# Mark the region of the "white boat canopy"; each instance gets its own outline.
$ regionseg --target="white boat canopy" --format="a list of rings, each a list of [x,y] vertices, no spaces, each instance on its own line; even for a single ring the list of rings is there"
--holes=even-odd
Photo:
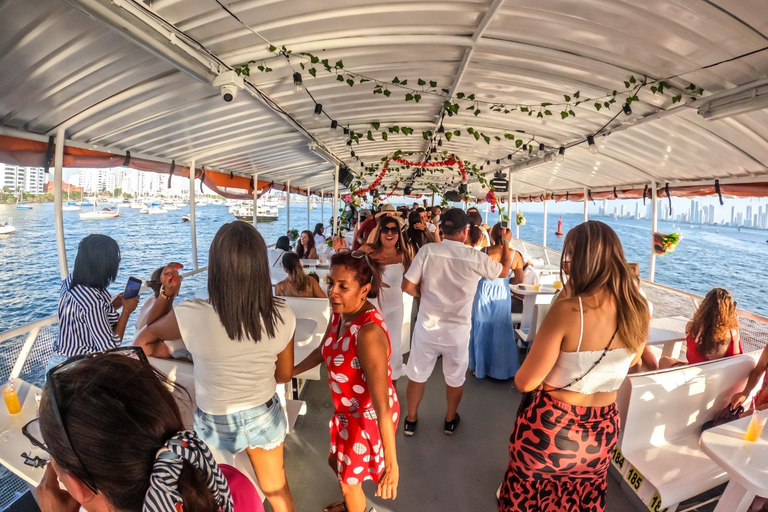
[[[592,197],[643,197],[646,186],[712,193],[717,179],[724,194],[767,195],[768,189],[768,12],[762,0],[521,1],[246,0],[232,1],[203,0],[7,0],[0,4],[0,140],[0,159],[24,161],[24,155],[42,151],[19,144],[19,139],[47,144],[51,135],[63,134],[69,147],[63,162],[78,162],[73,147],[115,153],[114,166],[135,157],[164,164],[151,170],[169,172],[169,166],[193,166],[264,182],[331,191],[336,163],[344,162],[370,186],[381,173],[382,159],[400,154],[408,162],[441,161],[452,155],[468,163],[470,192],[483,198],[479,180],[498,171],[511,172],[515,196],[569,198]],[[455,166],[433,174],[393,161],[378,186],[379,192],[440,192],[456,186],[462,177]],[[222,96],[233,91],[238,94],[227,103]],[[232,69],[249,72],[244,81]]]

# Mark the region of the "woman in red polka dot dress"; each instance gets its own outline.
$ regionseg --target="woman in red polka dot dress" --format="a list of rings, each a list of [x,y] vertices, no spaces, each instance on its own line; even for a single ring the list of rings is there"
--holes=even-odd
[[[293,369],[296,376],[324,362],[327,368],[335,413],[330,422],[331,446],[328,463],[338,476],[344,500],[327,506],[325,512],[365,512],[366,501],[362,486],[363,481],[371,480],[378,483],[376,495],[386,499],[395,499],[399,475],[395,444],[395,433],[400,412],[396,391],[392,383],[389,359],[391,353],[389,336],[382,316],[367,299],[377,297],[381,281],[381,268],[362,251],[335,254],[331,260],[328,294],[333,314],[322,344]]]

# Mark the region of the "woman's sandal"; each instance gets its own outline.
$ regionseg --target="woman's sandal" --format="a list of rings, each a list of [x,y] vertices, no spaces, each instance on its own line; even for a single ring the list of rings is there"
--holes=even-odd
[[[335,502],[328,505],[324,508],[324,512],[347,512],[347,507],[346,509],[345,501],[337,501],[339,502]]]

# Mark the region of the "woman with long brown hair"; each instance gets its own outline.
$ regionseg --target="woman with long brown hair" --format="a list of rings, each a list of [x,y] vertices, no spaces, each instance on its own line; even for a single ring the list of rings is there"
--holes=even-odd
[[[390,363],[392,370],[392,380],[396,380],[403,375],[402,330],[404,311],[402,284],[403,276],[408,269],[412,258],[409,249],[403,242],[403,236],[398,219],[394,217],[382,216],[378,221],[376,237],[373,243],[364,245],[360,250],[369,254],[370,258],[378,263],[382,268],[382,279],[383,285],[376,298],[371,299],[372,304],[378,309],[387,324],[391,329],[389,333],[391,342],[392,352]]]
[[[282,258],[282,267],[289,276],[275,285],[275,295],[283,297],[303,297],[326,298],[318,282],[310,278],[304,271],[300,259],[296,253],[288,252]]]
[[[743,353],[739,331],[738,317],[736,313],[736,302],[728,291],[723,288],[714,288],[707,294],[692,318],[686,327],[686,358],[689,365],[736,355]],[[659,368],[663,369],[687,364],[679,360],[668,357],[662,357],[659,362]]]
[[[296,247],[296,254],[298,254],[301,259],[317,259],[317,253],[315,245],[314,235],[312,231],[306,230],[301,232],[299,240]]]
[[[164,287],[168,300],[157,300],[149,316],[158,319],[147,324],[148,332],[160,339],[183,339],[194,360],[194,382],[197,404],[194,423],[195,430],[208,445],[234,453],[246,450],[261,487],[275,512],[293,512],[294,506],[285,475],[283,453],[287,422],[276,391],[277,384],[291,381],[293,366],[293,339],[296,322],[294,313],[282,300],[273,298],[266,244],[257,230],[249,223],[237,221],[221,226],[210,246],[208,276],[208,299],[186,300],[172,308],[173,299],[178,293],[181,281],[175,266],[169,273],[174,274]]]
[[[571,230],[566,237],[561,257],[561,277],[564,281],[563,267],[569,267],[568,296],[556,301],[542,323],[528,356],[515,377],[515,385],[524,395],[512,433],[509,447],[510,461],[500,493],[498,512],[526,511],[579,511],[604,512],[610,456],[618,438],[619,418],[615,400],[617,391],[631,366],[639,362],[648,333],[649,317],[647,303],[640,294],[625,259],[621,243],[615,232],[603,222],[588,221]]]

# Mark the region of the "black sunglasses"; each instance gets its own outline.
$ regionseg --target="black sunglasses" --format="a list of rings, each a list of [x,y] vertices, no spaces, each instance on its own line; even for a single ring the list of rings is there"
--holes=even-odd
[[[61,401],[57,385],[56,375],[71,368],[81,361],[111,354],[120,354],[136,358],[145,364],[150,365],[142,347],[117,347],[106,351],[74,356],[49,370],[46,377],[51,389],[50,398],[55,418],[64,435],[66,445],[72,453],[77,464],[78,468],[75,472],[89,489],[98,494],[98,490],[73,445],[67,428],[63,421],[59,405]],[[42,440],[33,439],[27,434],[28,439],[35,445],[47,451],[45,444]]]
[[[344,254],[349,253],[353,257],[357,259],[362,259],[364,258],[367,265],[371,274],[370,282],[373,283],[373,276],[374,272],[369,258],[368,253],[358,250],[351,251],[348,249],[341,249],[337,252]]]
[[[384,227],[379,230],[383,234],[398,234],[400,230],[396,227],[392,226],[390,227]]]

